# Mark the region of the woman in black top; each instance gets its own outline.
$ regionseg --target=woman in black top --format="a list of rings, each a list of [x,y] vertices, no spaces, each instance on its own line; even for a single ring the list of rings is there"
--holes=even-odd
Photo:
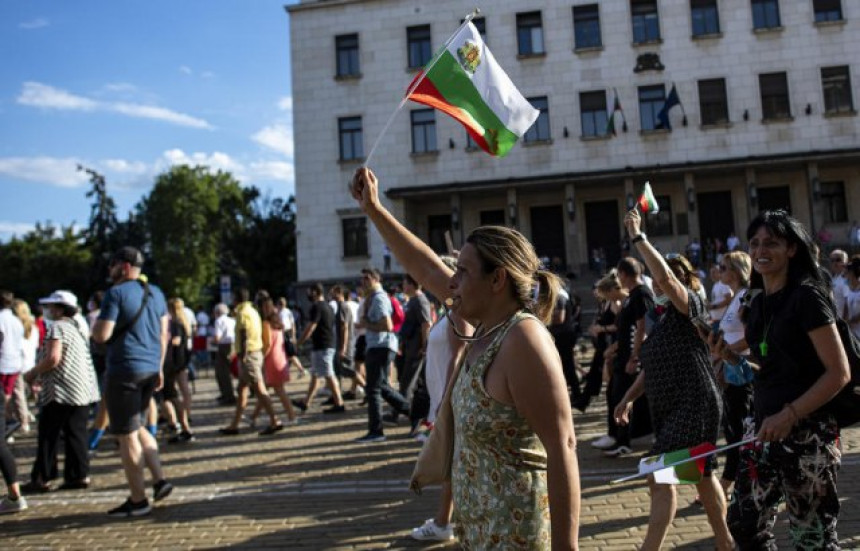
[[[609,299],[608,293],[616,288],[621,289],[614,268],[608,275],[594,284],[594,296],[599,300],[598,311],[595,319],[589,330],[594,346],[594,352],[588,373],[585,378],[585,386],[580,397],[572,403],[573,407],[584,413],[590,403],[591,398],[599,395],[603,381],[604,354],[606,350],[615,339],[615,321],[621,306],[621,301]]]
[[[799,222],[782,210],[764,211],[752,221],[747,232],[754,269],[750,288],[763,290],[751,303],[747,311],[745,334],[751,350],[750,363],[755,371],[754,406],[758,442],[741,451],[741,464],[728,515],[729,526],[741,549],[777,549],[772,530],[778,503],[784,499],[788,509],[792,542],[798,549],[839,550],[836,528],[839,508],[835,479],[840,465],[839,429],[827,404],[850,379],[848,361],[834,322],[835,314],[826,280],[814,257],[811,235]],[[713,337],[709,342],[727,363],[736,364],[745,361],[729,349],[721,339],[715,343]]]

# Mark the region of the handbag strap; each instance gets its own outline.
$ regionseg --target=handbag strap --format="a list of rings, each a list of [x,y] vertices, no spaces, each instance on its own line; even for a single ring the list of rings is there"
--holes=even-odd
[[[105,343],[109,345],[115,342],[126,332],[134,326],[141,316],[148,302],[151,293],[147,282],[139,279],[137,281],[140,283],[143,289],[143,298],[139,309],[133,318],[127,323],[114,331],[111,336]]]

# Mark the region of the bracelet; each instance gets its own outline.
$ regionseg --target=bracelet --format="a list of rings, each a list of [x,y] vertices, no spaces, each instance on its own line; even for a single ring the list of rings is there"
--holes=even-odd
[[[630,242],[633,244],[636,244],[640,242],[645,241],[647,237],[645,233],[640,232],[640,233],[635,236],[631,238]]]
[[[795,423],[799,422],[801,419],[793,405],[790,403],[786,403],[784,407],[788,409],[792,414],[795,418]]]

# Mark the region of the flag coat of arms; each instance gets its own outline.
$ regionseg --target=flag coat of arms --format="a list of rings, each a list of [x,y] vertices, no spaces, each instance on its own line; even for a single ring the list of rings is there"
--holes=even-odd
[[[537,120],[539,113],[521,94],[497,62],[472,23],[468,22],[413,80],[408,89],[408,99],[429,106],[446,113],[461,123],[478,146],[492,155],[501,157],[507,154],[516,142]]]

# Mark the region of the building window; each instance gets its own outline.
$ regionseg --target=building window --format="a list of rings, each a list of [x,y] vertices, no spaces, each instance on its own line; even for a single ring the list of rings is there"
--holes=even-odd
[[[596,48],[602,46],[600,27],[598,4],[590,4],[591,5],[574,6],[573,10],[575,45],[575,49]]]
[[[421,25],[407,28],[408,67],[413,69],[424,67],[430,60],[432,56],[431,43],[431,29],[430,25]]]
[[[433,251],[439,254],[449,254],[445,233],[452,231],[452,218],[451,214],[444,214],[442,215],[428,215],[428,238],[427,243]]]
[[[829,67],[821,69],[821,74],[825,108],[825,112],[830,114],[835,113],[850,113],[854,111],[849,71],[848,65],[838,67]]]
[[[700,36],[714,35],[720,32],[717,2],[716,0],[691,0],[692,35],[695,37]]]
[[[841,21],[843,18],[841,4],[841,0],[813,0],[813,7],[815,19],[815,22]]]
[[[633,43],[646,43],[660,40],[660,35],[658,13],[656,0],[631,0],[631,7],[633,34]]]
[[[470,21],[475,27],[478,31],[483,41],[487,44],[486,35],[486,25],[485,18],[479,17],[480,18],[475,18]]]
[[[701,121],[702,126],[720,124],[728,122],[728,108],[725,78],[698,80]]]
[[[650,131],[655,130],[659,121],[657,117],[665,102],[666,97],[664,85],[656,85],[654,86],[643,86],[638,89],[641,130],[646,131]]]
[[[364,155],[363,150],[362,127],[362,122],[361,117],[346,117],[338,119],[339,144],[340,148],[340,160],[344,161],[357,160],[362,159]]]
[[[523,138],[525,143],[529,143],[549,141],[551,137],[550,132],[550,127],[548,109],[548,102],[547,97],[540,97],[528,98],[528,100],[534,108],[539,110],[540,114],[536,121],[525,134]]]
[[[606,95],[605,91],[598,91],[594,92],[584,92],[580,93],[580,109],[582,133],[582,137],[596,137],[606,135],[607,129],[608,117]]]
[[[673,236],[673,219],[671,205],[671,200],[670,196],[655,196],[659,207],[659,212],[647,214],[647,231],[650,236]]]
[[[545,54],[541,14],[540,10],[535,12],[521,13],[516,14],[517,28],[518,54],[522,56],[537,55]]]
[[[336,48],[337,77],[360,76],[359,49],[359,41],[358,34],[348,34],[348,35],[335,36]]]
[[[491,225],[505,226],[506,223],[505,218],[505,213],[504,209],[499,209],[493,210],[480,211],[479,216],[480,226]]]
[[[842,223],[848,221],[848,215],[846,206],[844,182],[820,182],[820,193],[819,197],[823,207],[823,223]]]
[[[412,153],[418,154],[438,151],[437,150],[435,118],[434,109],[421,109],[411,111],[412,141]]]
[[[368,257],[367,221],[365,217],[350,217],[348,218],[342,218],[343,246],[343,253],[344,257]]]
[[[783,72],[779,73],[759,74],[760,89],[762,104],[763,120],[777,120],[790,118],[791,114],[789,100],[789,94],[786,73]]]
[[[771,29],[780,27],[780,17],[778,0],[752,0],[753,29]]]

